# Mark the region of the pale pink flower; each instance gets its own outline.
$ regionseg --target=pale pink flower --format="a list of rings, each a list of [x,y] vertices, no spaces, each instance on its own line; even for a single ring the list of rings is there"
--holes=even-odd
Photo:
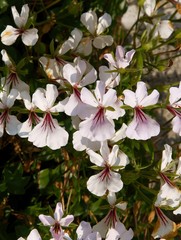
[[[128,66],[129,66],[130,63],[135,53],[135,50],[133,49],[129,51],[126,53],[125,54],[125,49],[121,46],[120,45],[116,47],[115,59],[112,54],[109,53],[105,54],[104,53],[104,58],[109,62],[110,66],[114,67],[115,69],[119,69],[123,68],[124,69]]]
[[[172,121],[173,131],[181,136],[181,112],[179,111],[181,108],[181,83],[180,81],[179,87],[171,87],[169,91],[170,93],[169,99],[170,105],[167,106],[167,109],[172,113],[174,117]]]
[[[50,231],[54,240],[61,240],[66,239],[69,237],[68,234],[66,234],[62,228],[62,227],[66,227],[74,220],[74,216],[72,215],[68,215],[65,217],[63,217],[63,212],[62,205],[59,201],[56,205],[55,211],[54,213],[54,217],[48,215],[40,214],[39,217],[40,221],[42,222],[44,226],[50,226]]]
[[[8,55],[5,49],[3,49],[2,51],[1,49],[2,59],[7,67],[8,67],[9,72],[7,77],[6,78],[6,86],[7,84],[9,88],[13,88],[18,90],[19,94],[18,93],[17,99],[21,99],[20,94],[22,91],[26,91],[29,92],[29,88],[28,84],[27,84],[20,79],[17,73],[16,66],[12,61]]]
[[[81,221],[76,231],[77,235],[77,240],[100,240],[102,239],[99,232],[95,231],[93,231],[89,222]]]
[[[38,229],[33,229],[27,237],[26,240],[41,240],[42,239],[38,231],[36,230]],[[19,238],[17,239],[19,240],[24,240],[26,239],[21,237]]]
[[[86,62],[87,61],[81,60],[79,57],[75,59],[73,64],[67,63],[63,68],[63,76],[65,80],[67,80],[68,84],[70,84],[70,86],[72,93],[68,99],[68,100],[65,106],[65,113],[70,116],[74,116],[78,115],[79,117],[84,118],[86,111],[86,115],[89,110],[88,109],[88,105],[82,102],[80,94],[81,89],[85,86],[90,84],[96,81],[97,77],[97,73],[95,69]]]
[[[38,147],[42,147],[47,146],[52,149],[54,150],[66,145],[68,141],[68,134],[63,127],[61,127],[56,119],[52,117],[51,113],[56,113],[64,111],[64,101],[60,102],[59,103],[54,105],[55,101],[58,96],[58,91],[56,86],[52,84],[47,84],[46,89],[46,90],[41,88],[37,89],[33,95],[33,102],[35,106],[36,106],[45,113],[44,117],[43,118],[34,128],[29,134],[28,141],[33,142],[34,145]]]
[[[138,82],[137,85],[137,90],[134,92],[130,90],[124,90],[123,93],[125,97],[124,102],[125,104],[130,106],[130,107],[134,108],[134,118],[128,126],[126,132],[127,137],[131,139],[142,140],[146,140],[154,136],[158,135],[160,131],[160,127],[158,123],[153,119],[143,112],[144,107],[145,107],[156,104],[158,100],[159,96],[159,94],[157,90],[153,90],[153,92],[152,93],[148,95],[146,85],[144,82]]]
[[[104,141],[111,138],[114,135],[115,131],[114,123],[113,119],[118,119],[119,117],[124,115],[125,111],[121,109],[122,103],[117,97],[116,91],[113,89],[109,89],[106,93],[105,85],[103,82],[97,81],[96,83],[96,87],[94,91],[94,96],[91,91],[84,87],[81,91],[81,100],[91,108],[88,112],[86,117],[84,121],[82,121],[79,125],[79,130],[81,134],[81,136],[88,138],[92,141]]]
[[[11,45],[15,42],[19,35],[20,36],[21,36],[23,43],[28,46],[32,46],[35,45],[38,39],[38,33],[37,35],[38,30],[36,28],[26,29],[25,26],[28,20],[29,14],[29,8],[27,4],[26,4],[22,6],[21,13],[19,14],[15,6],[12,6],[11,9],[14,20],[15,23],[18,28],[15,28],[9,25],[8,24],[6,28],[1,34],[1,40],[3,44],[7,45]]]
[[[100,150],[101,154],[101,155],[97,153],[90,149],[86,151],[90,158],[90,161],[103,170],[99,173],[95,175],[91,176],[87,182],[87,187],[89,191],[98,196],[103,196],[107,191],[116,192],[120,191],[123,187],[123,183],[121,179],[121,175],[117,172],[114,169],[115,166],[120,168],[122,169],[123,168],[129,163],[128,158],[125,154],[121,154],[121,152],[119,152],[119,147],[116,145],[114,145],[111,151],[109,149],[107,145],[107,143],[103,142]]]

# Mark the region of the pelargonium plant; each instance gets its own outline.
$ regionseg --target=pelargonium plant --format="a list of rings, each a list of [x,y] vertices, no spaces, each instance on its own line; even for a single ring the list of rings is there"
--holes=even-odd
[[[131,3],[125,0],[105,1],[95,0],[87,2],[81,0],[71,1],[19,1],[16,5],[11,1],[4,0],[0,9],[2,22],[1,29],[0,105],[0,135],[1,139],[0,216],[2,223],[0,227],[0,239],[37,240],[87,240],[178,239],[181,234],[181,154],[180,147],[181,125],[181,79],[173,79],[169,82],[164,78],[180,56],[180,25],[181,1],[156,1],[144,0]],[[163,75],[163,79],[154,79],[157,72]]]

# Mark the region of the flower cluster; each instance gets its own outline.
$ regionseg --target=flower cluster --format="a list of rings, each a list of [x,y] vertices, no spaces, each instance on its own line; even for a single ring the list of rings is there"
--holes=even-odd
[[[124,145],[124,141],[143,142],[159,135],[161,129],[160,124],[154,115],[153,109],[159,106],[160,93],[149,85],[139,78],[135,81],[126,84],[124,76],[135,70],[137,62],[136,58],[140,56],[146,48],[136,47],[125,47],[120,44],[116,46],[115,54],[108,48],[101,55],[105,65],[93,66],[88,57],[95,51],[104,49],[113,45],[113,37],[107,34],[107,29],[111,24],[113,18],[106,12],[99,18],[95,11],[91,10],[81,15],[80,20],[85,29],[86,33],[77,28],[73,29],[69,37],[64,43],[60,44],[51,56],[44,55],[38,57],[38,64],[45,77],[44,86],[42,83],[34,91],[25,80],[21,79],[21,64],[16,64],[9,54],[8,50],[2,49],[2,60],[7,68],[6,75],[1,78],[0,107],[1,112],[0,119],[0,137],[2,137],[5,131],[10,135],[17,135],[21,138],[25,138],[35,146],[39,148],[47,147],[53,151],[67,146],[69,142],[77,152],[85,150],[86,158],[91,162],[94,173],[90,172],[86,186],[88,191],[96,197],[102,197],[107,200],[109,207],[108,213],[93,226],[84,220],[80,221],[76,230],[77,240],[99,240],[103,239],[110,240],[122,239],[131,240],[134,235],[132,228],[127,229],[126,224],[120,221],[120,211],[126,211],[126,204],[117,199],[117,194],[124,189],[124,181],[122,177],[122,171],[126,172],[127,168],[133,169],[130,163],[129,153],[125,153],[120,142]],[[153,203],[158,219],[152,234],[153,238],[167,237],[176,233],[177,229],[176,223],[168,218],[161,209],[171,209],[175,215],[181,214],[181,191],[177,185],[181,172],[181,158],[172,164],[172,148],[166,144],[162,156],[161,167],[158,174],[160,181],[160,188]],[[38,31],[29,20],[29,8],[26,3],[22,8],[20,15],[14,5],[11,9],[16,28],[8,25],[1,34],[1,40],[3,44],[9,46],[15,43],[16,39],[21,36],[23,44],[31,48],[38,42]],[[158,8],[155,1],[145,0],[139,13],[146,19],[143,26],[147,40],[151,34],[154,39],[163,41],[169,38],[174,31],[169,20],[155,18]],[[74,215],[63,216],[63,209],[62,204],[58,202],[53,216],[40,214],[39,219],[44,226],[50,226],[51,240],[61,240],[66,239],[71,240],[71,235],[67,228],[74,220]],[[163,106],[174,116],[171,122],[175,133],[181,136],[181,82],[178,87],[174,86],[169,88],[169,103]],[[29,240],[41,240],[37,229],[33,229],[27,238]],[[168,171],[175,174],[174,179],[169,179]],[[70,53],[75,57],[71,59],[63,56]],[[67,127],[66,120],[71,118],[71,126]],[[126,12],[121,21],[126,22],[127,17]]]

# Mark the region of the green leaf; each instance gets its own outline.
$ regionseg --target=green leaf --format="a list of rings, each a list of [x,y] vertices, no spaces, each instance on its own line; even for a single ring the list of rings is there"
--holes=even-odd
[[[48,184],[50,180],[50,173],[49,169],[43,169],[45,170],[41,170],[38,175],[38,179],[39,189],[44,189]]]
[[[131,171],[124,171],[123,173],[122,171],[121,177],[122,175],[122,179],[124,183],[124,184],[128,185],[134,182],[140,177],[140,173],[139,172]]]
[[[11,168],[9,167],[5,168],[3,172],[4,176],[5,184],[6,182],[7,191],[13,194],[24,194],[26,189],[25,188],[28,183],[30,179],[30,177],[26,177],[22,176],[23,174],[23,170],[21,162],[18,166],[16,165],[15,165]]]

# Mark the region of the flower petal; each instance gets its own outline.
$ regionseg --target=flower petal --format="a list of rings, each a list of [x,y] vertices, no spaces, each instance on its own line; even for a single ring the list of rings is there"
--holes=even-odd
[[[107,13],[104,13],[98,20],[97,30],[96,31],[97,35],[99,35],[104,32],[106,28],[107,28],[111,25],[112,21],[112,20],[111,16]]]
[[[33,46],[37,43],[38,39],[38,30],[35,28],[31,28],[33,29],[29,29],[25,30],[25,31],[22,35],[22,39],[23,43],[27,46]]]
[[[113,37],[110,35],[101,35],[99,36],[94,38],[93,42],[93,46],[96,48],[101,49],[105,48],[107,46],[111,46],[113,43]]]
[[[19,34],[17,31],[19,30],[9,25],[8,24],[6,28],[1,34],[1,40],[3,44],[9,46],[13,44],[16,40],[18,38]]]
[[[27,238],[27,240],[41,240],[41,237],[38,231],[36,230],[38,229],[33,229],[30,233]]]
[[[80,20],[82,23],[92,35],[94,35],[97,27],[97,16],[95,12],[93,11],[88,11],[90,12],[83,13],[81,16]]]
[[[53,226],[55,223],[55,218],[54,220],[51,216],[47,215],[41,214],[39,215],[39,219],[43,224],[45,226]]]
[[[99,166],[104,166],[105,161],[100,154],[97,153],[90,149],[89,149],[86,151],[90,158],[90,161],[96,165]]]
[[[135,114],[134,118],[130,124],[128,126],[126,132],[127,137],[131,139],[142,140],[146,140],[154,136],[156,136],[158,135],[160,131],[160,127],[158,123],[153,119],[147,115],[142,112],[144,114],[139,119]]]
[[[60,222],[61,218],[62,220],[63,212],[62,205],[59,201],[56,205],[55,211],[54,214],[54,219],[59,222]]]
[[[74,216],[72,215],[67,215],[67,216],[61,219],[60,221],[60,225],[66,227],[67,225],[68,227],[70,223],[74,220]]]
[[[21,12],[20,16],[19,13],[17,11],[16,7],[14,6],[11,7],[12,14],[14,19],[15,24],[20,28],[22,28],[27,22],[29,14],[29,9],[28,4],[26,4],[22,6]]]

